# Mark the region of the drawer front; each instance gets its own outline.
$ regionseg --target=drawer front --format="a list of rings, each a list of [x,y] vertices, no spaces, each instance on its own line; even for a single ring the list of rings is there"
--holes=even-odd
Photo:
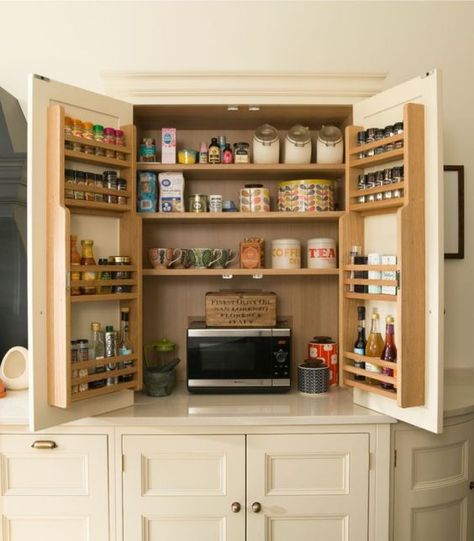
[[[257,541],[263,539],[270,541],[286,541],[290,539],[324,539],[328,541],[339,541],[367,539],[368,530],[369,434],[319,434],[315,435],[265,436],[249,435],[247,441],[248,541]]]
[[[240,435],[222,436],[189,436],[145,435],[141,436],[123,436],[124,467],[123,480],[124,504],[124,541],[180,541],[186,539],[197,541],[243,541],[245,534],[245,437]],[[241,504],[240,512],[232,512],[232,505],[235,501]]]
[[[70,541],[101,541],[109,539],[108,514],[109,510],[108,491],[108,476],[107,435],[22,435],[0,435],[0,496],[2,503],[2,541],[27,541],[32,538],[54,540],[66,537]]]

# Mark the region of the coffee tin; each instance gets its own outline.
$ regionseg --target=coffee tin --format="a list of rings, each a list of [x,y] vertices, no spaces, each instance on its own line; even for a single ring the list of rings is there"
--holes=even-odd
[[[209,195],[209,212],[222,212],[223,208],[223,200],[222,195],[218,194],[211,194],[213,195]]]
[[[193,194],[188,197],[188,208],[189,212],[199,213],[203,213],[207,212],[208,199],[207,195],[199,194]]]
[[[315,336],[308,344],[308,355],[311,360],[321,359],[328,367],[330,372],[330,385],[338,385],[338,357],[337,344],[331,337],[325,336]]]

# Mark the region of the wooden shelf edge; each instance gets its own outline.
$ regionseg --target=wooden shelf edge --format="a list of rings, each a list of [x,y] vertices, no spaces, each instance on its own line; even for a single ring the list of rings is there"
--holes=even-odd
[[[105,364],[112,363],[119,363],[129,361],[137,361],[139,357],[135,354],[131,354],[129,355],[117,356],[100,359],[89,360],[85,361],[77,362],[71,364],[73,370],[93,368],[97,366],[101,366]]]
[[[381,164],[403,159],[404,158],[405,148],[395,149],[391,151],[381,153],[374,156],[358,159],[351,158],[349,165],[352,168],[360,169]],[[382,146],[380,143],[377,147],[378,146]]]
[[[372,372],[368,370],[348,365],[344,365],[343,370],[345,372],[363,376],[369,379],[371,379],[385,383],[395,385],[397,384],[397,379],[394,377],[385,375],[381,373],[376,372]]]
[[[390,209],[397,209],[405,204],[404,197],[397,198],[387,199],[384,200],[371,202],[352,204],[349,205],[349,210],[356,212],[369,213],[375,211]]]
[[[71,296],[71,303],[98,302],[110,301],[133,300],[137,299],[137,294],[133,293],[114,293],[110,294],[86,295]]]
[[[371,188],[353,190],[349,192],[349,197],[356,198],[362,195],[369,195],[378,193],[382,193],[398,189],[403,189],[405,186],[404,181],[399,182],[395,182],[378,186]]]
[[[64,150],[64,156],[66,160],[71,160],[80,162],[93,164],[98,166],[111,167],[118,169],[126,169],[132,167],[131,161],[127,160],[121,160],[113,158],[108,158],[104,156],[97,156],[71,150]]]
[[[73,207],[86,209],[99,210],[106,212],[116,213],[118,212],[122,213],[131,211],[131,206],[128,204],[125,205],[113,203],[106,203],[76,199],[65,198],[65,203],[66,207]]]
[[[296,212],[272,211],[270,212],[248,212],[194,213],[190,212],[174,213],[138,213],[139,217],[146,221],[195,222],[209,222],[226,221],[230,222],[237,221],[262,221],[266,222],[271,221],[310,221],[319,220],[326,221],[337,220],[346,214],[344,211]]]
[[[110,150],[118,152],[125,154],[132,154],[132,149],[128,146],[122,146],[114,145],[97,141],[93,139],[87,139],[82,137],[78,137],[66,135],[64,135],[64,141],[72,142],[89,146],[96,148],[101,148],[105,150]]]
[[[359,293],[345,292],[344,294],[345,298],[349,299],[364,300],[385,301],[394,302],[398,300],[398,295],[375,294],[365,293]]]
[[[354,388],[358,388],[358,389],[385,397],[393,400],[397,400],[397,393],[394,389],[393,391],[384,389],[377,385],[372,385],[365,383],[361,381],[357,381],[349,378],[344,378],[343,384]]]
[[[356,155],[363,152],[391,143],[393,143],[404,140],[404,132],[388,137],[384,137],[383,139],[375,141],[371,143],[367,143],[359,146],[351,147],[349,150],[349,155]]]
[[[106,271],[111,272],[137,272],[137,265],[76,265],[71,265],[70,272],[102,272]]]
[[[352,271],[390,271],[395,272],[400,269],[399,265],[374,265],[362,264],[360,265],[351,264],[347,265],[343,265],[343,271],[347,272]]]
[[[376,358],[368,356],[363,355],[359,355],[351,352],[344,352],[343,357],[358,362],[365,362],[379,366],[389,368],[393,370],[397,370],[397,363],[395,362],[386,361]]]
[[[339,269],[262,269],[237,269],[232,268],[228,269],[143,269],[142,276],[221,276],[225,275],[246,276],[260,275],[265,276],[339,276]]]
[[[105,395],[124,390],[130,390],[138,388],[138,383],[135,379],[128,382],[119,383],[114,385],[106,386],[102,388],[88,390],[83,392],[79,392],[71,395],[71,402],[75,402],[99,396]]]
[[[282,163],[274,164],[254,164],[256,163],[245,164],[164,164],[160,162],[137,162],[137,171],[160,171],[164,172],[171,171],[196,172],[234,171],[239,172],[257,172],[261,171],[278,172],[290,172],[295,171],[320,173],[324,172],[344,174],[345,170],[345,164],[320,164],[316,163],[306,164],[286,164]]]

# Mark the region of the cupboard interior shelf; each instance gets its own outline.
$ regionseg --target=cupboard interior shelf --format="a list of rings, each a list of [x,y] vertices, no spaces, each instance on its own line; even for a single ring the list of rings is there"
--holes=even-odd
[[[137,171],[145,171],[164,172],[171,171],[182,172],[186,175],[186,179],[199,179],[240,180],[244,178],[251,178],[255,180],[281,179],[283,175],[288,178],[311,178],[315,176],[320,177],[335,179],[344,177],[346,165],[344,164],[264,164],[194,164],[190,165],[176,164],[164,164],[157,162],[137,162]]]
[[[404,205],[405,202],[403,197],[395,198],[378,201],[362,203],[352,204],[348,207],[350,211],[358,212],[367,214],[381,211],[385,211],[389,209],[395,210],[400,207]]]
[[[71,303],[97,302],[110,301],[135,300],[138,296],[134,293],[114,293],[110,294],[105,294],[83,295],[71,296]],[[113,281],[106,281],[106,285],[112,285]]]
[[[349,150],[349,155],[357,155],[362,152],[365,152],[372,149],[388,144],[393,143],[404,140],[404,133],[400,133],[395,135],[378,140],[371,143],[368,143],[354,147]]]
[[[379,165],[390,162],[403,159],[404,155],[404,147],[399,149],[395,149],[391,151],[387,151],[370,157],[362,158],[357,158],[352,157],[350,161],[350,167],[355,168],[364,168],[372,166]]]
[[[70,142],[77,143],[89,146],[95,148],[100,148],[106,150],[110,150],[123,153],[128,155],[132,154],[132,149],[128,146],[120,146],[106,143],[94,140],[78,137],[73,136],[65,135],[63,140]]]
[[[144,213],[138,214],[143,220],[150,221],[159,221],[177,223],[205,223],[228,222],[289,222],[301,222],[318,220],[323,221],[337,221],[340,217],[344,215],[344,211],[312,212],[284,212],[274,211],[272,212],[246,212],[194,213],[190,212],[174,213]]]
[[[339,269],[311,269],[307,268],[291,269],[273,269],[269,268],[253,269],[230,268],[222,269],[181,269],[143,269],[142,276],[232,276],[313,276],[339,276]]]
[[[66,160],[73,160],[79,162],[86,163],[94,165],[103,166],[109,168],[125,169],[131,167],[131,162],[128,160],[122,160],[114,158],[110,158],[103,156],[96,156],[91,154],[87,154],[83,152],[74,151],[64,149],[64,156]]]

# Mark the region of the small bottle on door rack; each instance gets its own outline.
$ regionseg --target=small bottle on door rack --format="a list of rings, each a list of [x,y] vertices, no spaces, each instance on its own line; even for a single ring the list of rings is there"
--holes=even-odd
[[[105,346],[104,333],[101,329],[101,324],[97,322],[91,322],[91,334],[89,360],[99,360],[105,358]],[[106,385],[106,378],[101,380],[93,381],[89,382],[89,388],[94,389],[101,388]],[[90,369],[89,374],[105,373],[106,369],[105,364]]]
[[[381,360],[393,362],[396,362],[397,356],[397,349],[395,344],[394,331],[394,318],[391,316],[386,316],[386,331],[385,342],[383,350],[381,356]],[[382,374],[393,377],[394,372],[392,368],[382,367]],[[393,384],[389,383],[382,382],[381,385],[384,389],[392,389],[394,388]]]
[[[120,331],[120,339],[118,351],[119,355],[123,356],[132,354],[133,351],[129,337],[129,315],[130,309],[127,307],[122,307],[120,310],[121,314]],[[125,382],[133,380],[133,374],[127,374],[119,377],[119,382]],[[133,367],[133,361],[125,361],[119,364],[121,369],[129,368]]]
[[[384,342],[381,334],[379,331],[379,315],[375,308],[373,311],[371,318],[371,328],[366,345],[366,355],[380,360],[384,346]],[[365,366],[365,370],[375,373],[381,373],[381,367],[366,361]],[[370,383],[379,383],[366,377],[366,381]]]
[[[353,348],[353,352],[359,355],[365,355],[366,342],[365,329],[365,317],[366,311],[365,306],[360,306],[357,308],[358,316],[358,334],[355,342]],[[365,362],[359,361],[354,361],[354,367],[364,369],[365,367]],[[354,377],[355,380],[360,381],[365,381],[365,376],[357,374]]]

